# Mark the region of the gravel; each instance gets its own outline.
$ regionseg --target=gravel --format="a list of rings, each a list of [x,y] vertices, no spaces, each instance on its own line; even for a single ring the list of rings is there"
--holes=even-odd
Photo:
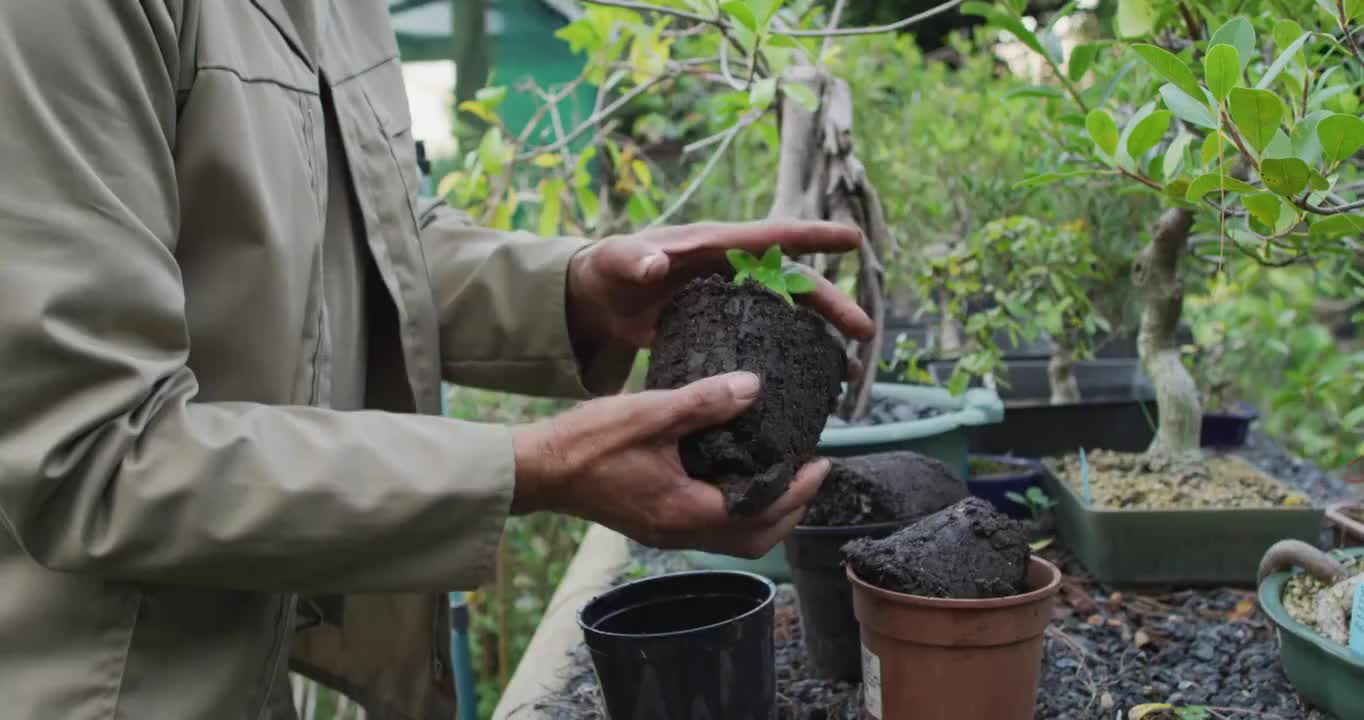
[[[1261,613],[1252,591],[1227,588],[1149,592],[1121,592],[1096,584],[1064,549],[1049,549],[1042,554],[1058,564],[1066,575],[1054,620],[1047,633],[1040,690],[1035,716],[1039,720],[1112,720],[1135,705],[1155,702],[1216,707],[1221,716],[1267,720],[1331,720],[1330,716],[1305,706],[1281,671],[1272,623]],[[860,686],[812,679],[806,667],[793,587],[781,585],[777,599],[776,654],[778,666],[778,720],[855,720],[860,706]],[[1318,503],[1354,494],[1335,477],[1286,454],[1272,441],[1253,432],[1247,448],[1237,454],[1301,490]],[[539,707],[545,717],[557,720],[605,720],[589,658],[581,648],[574,653],[574,671]],[[678,555],[636,548],[636,564],[652,573],[679,569]]]
[[[900,400],[888,398],[873,398],[866,416],[852,424],[836,416],[831,416],[828,421],[829,427],[846,427],[850,425],[861,427],[920,420],[942,415],[946,413],[946,409],[930,406],[918,406]]]

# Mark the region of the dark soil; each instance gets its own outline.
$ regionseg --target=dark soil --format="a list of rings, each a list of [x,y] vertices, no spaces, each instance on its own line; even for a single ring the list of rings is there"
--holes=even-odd
[[[946,464],[934,458],[907,451],[898,451],[834,460],[832,469],[802,522],[809,526],[848,526],[917,518],[942,509],[968,496],[965,485]]]
[[[740,370],[755,372],[764,383],[759,399],[749,410],[727,423],[683,437],[679,447],[684,468],[693,476],[713,482],[723,490],[730,513],[746,516],[757,514],[785,491],[798,468],[812,456],[829,414],[834,410],[848,367],[843,347],[825,321],[813,311],[788,304],[784,299],[751,281],[739,287],[717,275],[690,282],[662,311],[645,386],[673,389],[707,377]]]
[[[1020,523],[999,512],[985,500],[970,497],[879,540],[857,539],[843,546],[848,567],[861,579],[877,587],[897,592],[938,598],[971,599],[1003,597],[1025,592],[1030,551],[1026,528]]]

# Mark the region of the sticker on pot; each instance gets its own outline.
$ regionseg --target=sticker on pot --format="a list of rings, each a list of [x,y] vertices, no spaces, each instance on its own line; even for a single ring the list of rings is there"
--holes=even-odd
[[[1358,657],[1364,657],[1364,583],[1360,583],[1355,586],[1354,591],[1348,641],[1351,653]]]
[[[879,658],[864,645],[861,645],[861,653],[865,711],[873,718],[881,720],[882,716],[881,674]]]

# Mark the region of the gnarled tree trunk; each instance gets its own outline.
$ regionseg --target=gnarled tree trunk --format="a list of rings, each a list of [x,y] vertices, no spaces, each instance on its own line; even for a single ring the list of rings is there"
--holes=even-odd
[[[860,228],[863,236],[857,280],[857,300],[875,322],[876,334],[869,342],[853,342],[850,348],[866,370],[861,380],[850,385],[838,411],[846,420],[860,417],[867,411],[883,340],[885,314],[883,266],[881,260],[892,242],[878,194],[867,178],[864,167],[853,153],[852,126],[853,104],[847,83],[818,67],[800,66],[788,71],[784,82],[799,82],[810,88],[820,100],[818,109],[812,112],[788,96],[780,107],[781,143],[777,182],[769,219],[825,220],[844,223]],[[837,267],[821,256],[805,260],[826,276],[836,275]]]
[[[1075,371],[1074,353],[1070,348],[1058,343],[1049,359],[1048,368],[1048,374],[1051,391],[1050,402],[1054,404],[1064,404],[1077,403],[1081,400],[1081,396]]]
[[[1138,339],[1138,351],[1144,367],[1155,389],[1159,423],[1155,438],[1146,455],[1147,465],[1154,469],[1197,474],[1201,463],[1200,432],[1202,411],[1198,391],[1193,378],[1183,364],[1176,338],[1176,329],[1183,310],[1184,288],[1179,275],[1179,261],[1185,253],[1193,219],[1191,211],[1179,208],[1166,210],[1157,223],[1151,242],[1136,259],[1133,269],[1133,283],[1144,300]]]

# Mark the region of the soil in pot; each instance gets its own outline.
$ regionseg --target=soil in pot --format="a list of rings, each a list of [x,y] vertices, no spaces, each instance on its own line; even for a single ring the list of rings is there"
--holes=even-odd
[[[710,376],[741,370],[757,373],[763,385],[760,397],[749,410],[725,424],[687,435],[678,445],[683,465],[690,475],[712,482],[723,490],[730,513],[746,516],[757,514],[785,491],[798,468],[812,457],[829,414],[834,410],[848,367],[843,347],[823,318],[806,308],[789,304],[782,297],[751,281],[738,286],[717,275],[695,280],[682,289],[662,311],[645,387],[673,389]]]
[[[883,539],[861,539],[850,542],[844,548],[848,568],[864,581],[885,590],[924,597],[962,599],[999,598],[1025,592],[1030,553],[1028,534],[1023,525],[999,512],[987,501],[971,497],[920,520]]]
[[[1241,458],[1229,455],[1215,455],[1207,458],[1208,477],[1191,479],[1167,472],[1153,472],[1143,466],[1142,455],[1101,450],[1086,452],[1087,467],[1093,507],[1107,509],[1169,510],[1174,509],[1245,509],[1308,505],[1308,498],[1287,485],[1271,477]],[[1056,477],[1082,493],[1084,482],[1078,455],[1068,455],[1048,463]]]
[[[1322,630],[1318,622],[1318,607],[1320,595],[1328,590],[1334,584],[1306,572],[1296,573],[1285,582],[1282,600],[1285,609],[1291,617],[1321,635]],[[1340,559],[1348,575],[1353,576],[1364,571],[1364,557],[1356,556]]]
[[[877,718],[1032,720],[1041,672],[1044,631],[1051,620],[1062,573],[1053,565],[1032,555],[1021,524],[1001,513],[985,500],[971,497],[880,540],[857,540],[844,547],[862,644],[864,715]]]
[[[941,509],[967,496],[965,486],[944,462],[910,451],[896,451],[834,460],[833,468],[803,521],[786,540],[785,546],[805,626],[804,643],[812,664],[821,677],[855,682],[861,674],[858,628],[852,605],[852,590],[846,578],[841,549],[850,539],[883,537],[918,518]]]
[[[829,474],[803,520],[801,525],[816,527],[852,526],[917,518],[941,509],[964,497],[966,493],[961,482],[947,465],[939,460],[909,451],[901,451],[835,459]]]

